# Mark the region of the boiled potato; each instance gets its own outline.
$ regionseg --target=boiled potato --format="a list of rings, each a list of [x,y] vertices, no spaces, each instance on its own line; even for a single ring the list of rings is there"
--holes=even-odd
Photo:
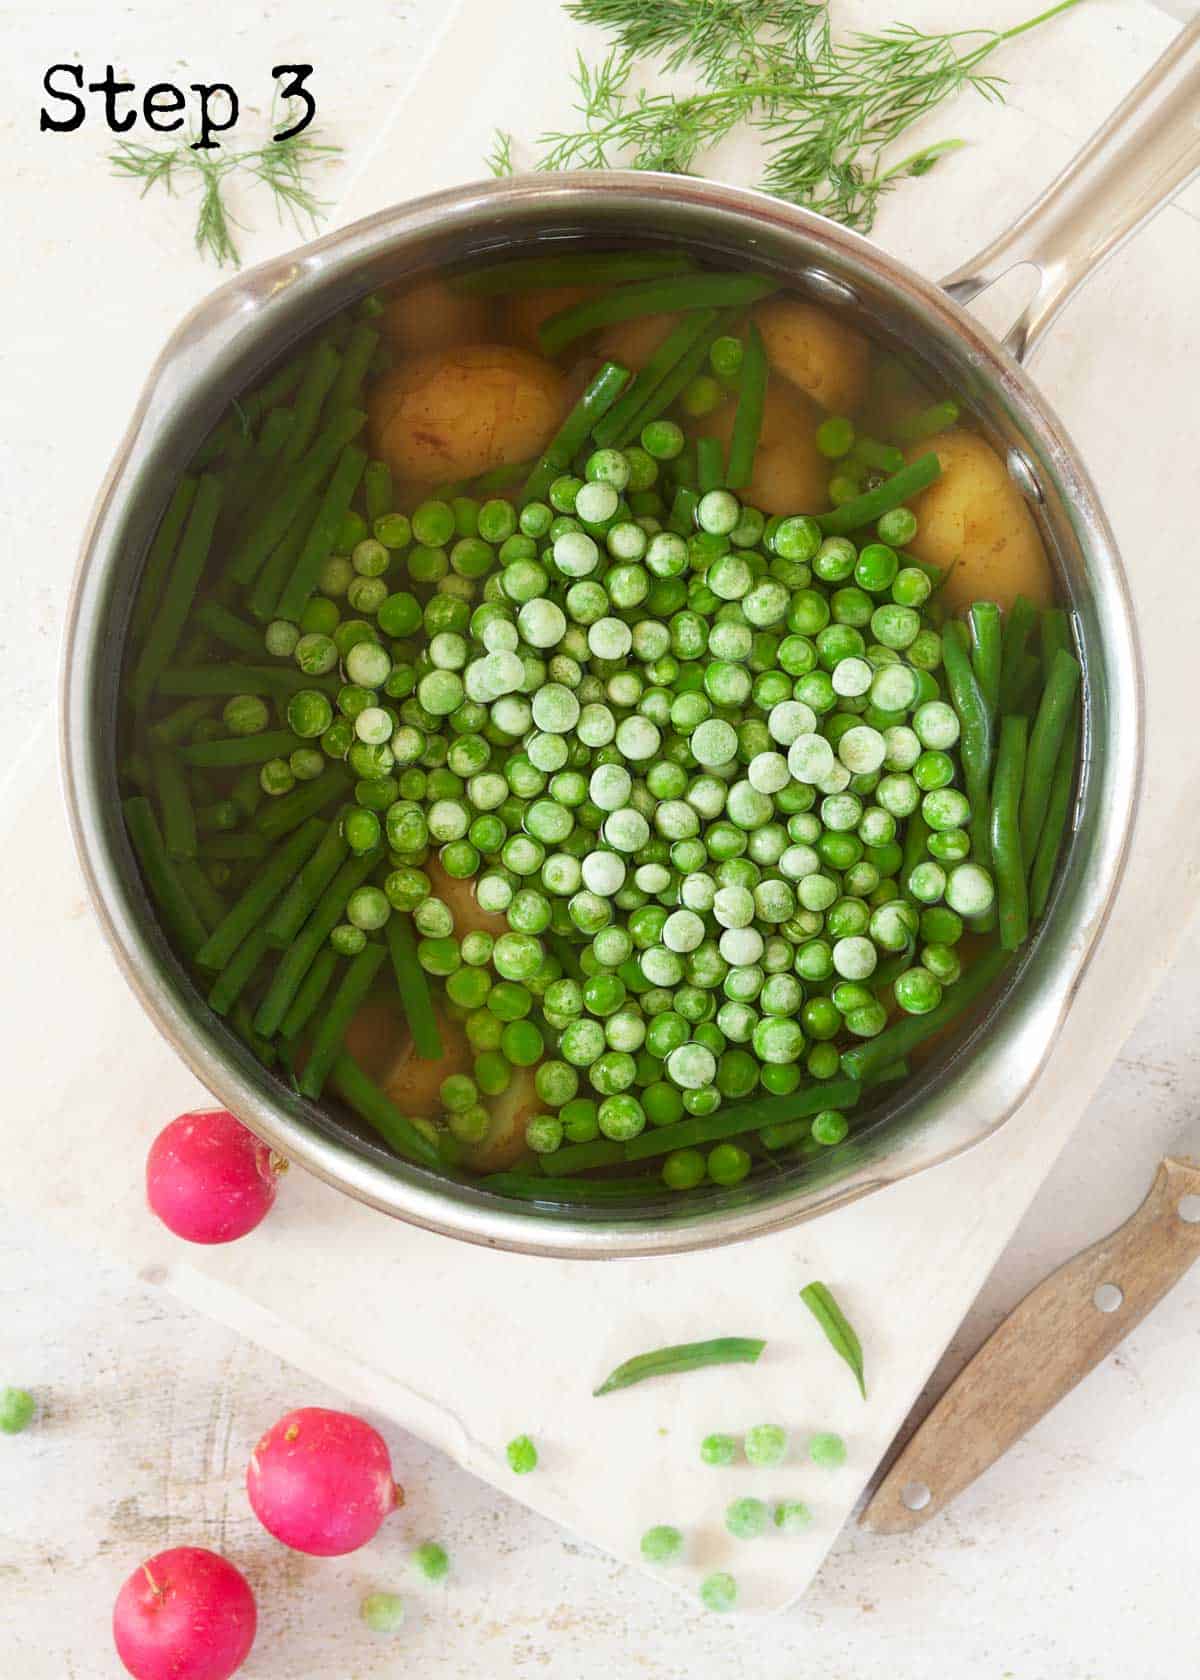
[[[958,427],[908,449],[909,461],[936,448],[943,474],[910,504],[918,522],[918,533],[908,547],[918,557],[950,571],[939,597],[951,611],[960,611],[976,599],[994,600],[1007,610],[1020,593],[1041,607],[1053,600],[1053,584],[1047,556],[1031,512],[1008,475],[1003,461],[981,436]]]
[[[611,325],[602,331],[596,341],[595,350],[602,360],[611,360],[635,372],[641,368],[679,322],[680,316],[676,313],[658,313],[638,317]]]
[[[770,367],[816,401],[827,413],[854,414],[861,404],[868,384],[869,344],[861,334],[827,311],[796,298],[771,298],[754,309],[753,317],[761,333]]]
[[[737,492],[739,499],[769,514],[817,513],[828,506],[827,484],[831,465],[817,451],[814,432],[821,416],[815,404],[781,380],[773,379],[767,385],[763,422],[751,483]],[[736,414],[736,402],[730,401],[704,419],[696,429],[699,435],[718,436],[727,446]]]
[[[508,328],[507,336],[519,345],[540,354],[539,327],[548,317],[597,295],[595,287],[568,285],[515,294],[507,301],[506,316]]]
[[[490,334],[490,301],[457,292],[444,280],[431,278],[392,288],[383,296],[384,312],[380,319],[383,337],[397,355],[411,355],[451,346],[486,341]]]
[[[465,1149],[462,1157],[464,1165],[480,1174],[501,1171],[511,1166],[526,1151],[525,1130],[527,1122],[545,1109],[536,1093],[533,1068],[517,1068],[506,1091],[497,1096],[483,1099],[491,1117],[491,1125],[487,1135],[481,1143]]]
[[[411,484],[430,484],[467,478],[539,455],[556,430],[566,405],[564,376],[549,363],[519,348],[499,345],[470,345],[418,355],[385,373],[372,387],[369,402],[371,453],[386,462],[399,480]]]
[[[357,1011],[347,1030],[344,1041],[346,1050],[374,1082],[381,1084],[385,1081],[407,1036],[407,1029],[397,1003],[393,1000],[368,999]]]
[[[434,1062],[418,1056],[405,1028],[383,1085],[387,1097],[406,1115],[435,1119],[444,1112],[440,1092],[443,1081],[453,1074],[470,1074],[473,1063],[472,1050],[461,1025],[438,1010],[438,1024],[444,1050],[443,1056]]]
[[[469,931],[484,931],[497,937],[510,930],[507,919],[501,912],[489,913],[480,906],[476,897],[473,880],[450,877],[436,858],[430,857],[423,867],[431,882],[433,894],[445,902],[454,917],[456,937],[460,939]]]

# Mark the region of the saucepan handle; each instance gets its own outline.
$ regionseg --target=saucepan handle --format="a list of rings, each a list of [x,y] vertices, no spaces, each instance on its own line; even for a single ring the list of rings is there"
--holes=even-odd
[[[945,278],[942,284],[958,302],[966,304],[1014,266],[1031,263],[1039,272],[1038,289],[1004,339],[1005,346],[1021,361],[1028,358],[1041,336],[1079,286],[1146,221],[1175,196],[1200,169],[1200,17],[1187,25],[1101,128],[1041,196],[1011,227],[978,255]]]

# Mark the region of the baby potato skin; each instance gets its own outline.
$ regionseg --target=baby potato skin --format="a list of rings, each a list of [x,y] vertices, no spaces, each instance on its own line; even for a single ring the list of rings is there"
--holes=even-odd
[[[462,1156],[463,1165],[480,1174],[502,1171],[512,1166],[526,1151],[525,1130],[528,1121],[545,1108],[536,1094],[533,1068],[515,1068],[508,1088],[500,1095],[483,1099],[491,1117],[491,1127],[481,1143],[465,1149]]]
[[[387,344],[398,356],[408,356],[452,346],[486,341],[490,331],[490,300],[457,292],[443,279],[431,278],[390,288],[382,297],[384,311],[380,319],[382,333]]]
[[[539,327],[550,316],[595,296],[597,291],[595,287],[567,285],[514,294],[506,303],[507,336],[517,344],[535,353],[540,353]]]
[[[821,416],[816,404],[780,379],[771,379],[767,386],[762,427],[750,484],[737,492],[740,500],[768,514],[817,513],[827,509],[830,466],[815,447],[815,431]],[[717,436],[728,445],[736,414],[736,401],[730,400],[699,424],[697,435]]]
[[[370,447],[402,483],[430,484],[470,477],[539,455],[557,428],[565,408],[565,384],[562,374],[549,363],[515,346],[478,344],[420,354],[387,372],[373,385],[369,399]]]
[[[616,323],[601,331],[596,341],[595,350],[602,360],[611,360],[635,372],[641,368],[679,322],[679,313],[656,313]]]
[[[509,931],[509,923],[501,912],[488,912],[479,905],[474,889],[474,880],[453,877],[447,874],[438,859],[430,857],[423,866],[430,880],[433,894],[448,906],[454,919],[456,937],[460,939],[468,932],[477,931],[486,932],[497,937]]]
[[[918,530],[908,549],[919,558],[950,571],[940,591],[940,599],[951,612],[961,611],[978,599],[994,600],[1006,611],[1020,593],[1039,606],[1051,605],[1054,594],[1052,576],[1043,543],[1030,510],[1009,477],[1001,458],[981,436],[960,427],[907,449],[908,461],[936,449],[942,468],[941,476],[910,503],[918,521]]]
[[[767,300],[755,309],[752,316],[761,333],[770,368],[819,403],[827,413],[854,414],[861,405],[867,388],[870,346],[863,336],[830,313],[800,299],[784,297]]]

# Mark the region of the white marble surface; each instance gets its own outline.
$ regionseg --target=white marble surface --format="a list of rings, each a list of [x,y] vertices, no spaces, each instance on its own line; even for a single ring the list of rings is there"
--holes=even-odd
[[[109,1268],[56,1248],[26,1225],[6,1231],[0,1381],[19,1379],[50,1393],[46,1428],[3,1448],[0,1530],[0,1653],[18,1652],[29,1680],[112,1673],[103,1627],[114,1583],[142,1549],[201,1533],[217,1544],[227,1529],[278,1583],[254,1672],[313,1678],[398,1672],[407,1658],[438,1674],[550,1672],[590,1677],[634,1656],[649,1675],[716,1674],[751,1660],[765,1675],[872,1673],[882,1660],[902,1678],[941,1666],[958,1675],[1157,1676],[1184,1649],[1168,1606],[1199,1558],[1187,1507],[1198,1464],[1176,1375],[1199,1294],[1187,1281],[1118,1356],[955,1511],[912,1546],[847,1536],[802,1609],[764,1629],[720,1630],[408,1442],[399,1456],[432,1522],[463,1562],[445,1595],[412,1591],[425,1604],[399,1646],[380,1646],[353,1630],[354,1593],[367,1581],[399,1580],[407,1518],[367,1562],[326,1571],[316,1592],[314,1566],[255,1549],[236,1494],[245,1448],[265,1419],[296,1398],[297,1376]],[[72,149],[53,159],[27,119],[41,66],[77,48],[88,64],[107,55],[142,78],[186,56],[197,74],[250,74],[300,49],[304,9],[243,8],[232,14],[216,59],[212,28],[178,6],[21,13],[22,50],[2,65],[26,260],[10,273],[13,378],[4,380],[4,505],[13,518],[9,551],[39,555],[33,587],[27,568],[7,567],[0,589],[6,704],[30,732],[45,715],[52,678],[54,630],[80,518],[142,370],[121,364],[121,329],[131,310],[160,312],[163,331],[209,279],[186,259],[187,213],[178,206],[134,213],[127,185],[104,181],[98,133],[54,142]],[[1132,1208],[1129,1182],[1145,1180],[1163,1147],[1183,1147],[1199,1080],[1194,1051],[1200,960],[1193,942],[1167,993],[1136,1039],[974,1311],[951,1358],[962,1354],[1029,1281]],[[360,148],[370,136],[367,117],[394,90],[396,65],[413,68],[421,18],[445,20],[441,6],[358,5],[339,31],[350,43],[388,42],[389,52],[359,52],[328,100],[337,137]],[[20,389],[45,365],[64,382],[60,431],[51,436],[21,428]],[[155,273],[156,287],[136,299],[86,284],[117,230],[124,261]],[[70,373],[53,359],[73,312],[87,308],[94,336],[85,364]],[[261,255],[290,242],[266,227],[246,250]],[[69,205],[66,218],[38,213],[53,204]]]

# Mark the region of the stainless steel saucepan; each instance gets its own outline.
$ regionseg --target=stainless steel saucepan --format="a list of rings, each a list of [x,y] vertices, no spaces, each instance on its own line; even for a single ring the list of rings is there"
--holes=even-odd
[[[71,601],[63,678],[63,756],[75,840],[100,921],[140,1001],[207,1088],[278,1150],[351,1195],[404,1220],[473,1242],[551,1256],[598,1257],[661,1254],[726,1243],[810,1218],[949,1158],[996,1130],[1024,1097],[1051,1048],[1103,926],[1122,872],[1141,766],[1142,682],[1136,632],[1121,561],[1086,466],[1021,365],[1073,290],[1200,167],[1200,26],[1190,27],[1039,202],[983,254],[937,287],[840,226],[765,196],[694,179],[619,172],[529,177],[456,189],[387,210],[240,277],[213,294],[177,330],[154,369],[97,503]],[[680,1201],[649,1190],[645,1206],[614,1219],[582,1209],[514,1204],[473,1186],[441,1180],[391,1157],[365,1129],[302,1100],[262,1068],[209,1010],[167,945],[143,890],[121,825],[115,759],[120,657],[133,595],[150,539],[176,479],[226,404],[303,334],[364,292],[435,268],[582,242],[669,244],[772,273],[875,335],[920,355],[936,382],[968,403],[1034,509],[1072,612],[1086,670],[1085,750],[1078,800],[1051,912],[1002,994],[959,1044],[879,1110],[869,1127],[842,1146],[769,1179]],[[1038,290],[1001,346],[962,306],[1016,263],[1036,266]]]

